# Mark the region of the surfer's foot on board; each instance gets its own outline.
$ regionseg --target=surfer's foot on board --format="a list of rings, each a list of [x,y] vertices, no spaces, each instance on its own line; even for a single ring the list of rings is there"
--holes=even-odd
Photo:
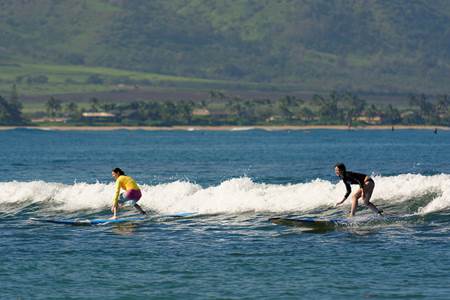
[[[143,215],[147,215],[147,213],[139,206],[141,205],[135,204],[134,207]]]

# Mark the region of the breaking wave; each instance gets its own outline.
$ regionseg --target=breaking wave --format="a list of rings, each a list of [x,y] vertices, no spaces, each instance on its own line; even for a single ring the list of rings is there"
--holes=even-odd
[[[257,183],[247,177],[229,179],[215,186],[203,187],[193,182],[181,181],[154,185],[140,184],[143,194],[140,204],[146,209],[162,213],[195,212],[205,214],[215,214],[219,213],[236,214],[247,212],[278,213],[306,212],[317,209],[325,209],[334,205],[345,193],[345,184],[318,179],[306,183],[286,184],[275,184]],[[97,183],[93,184],[83,183],[65,184],[40,181],[24,182],[11,181],[13,182],[0,182],[0,213],[18,213],[32,206],[35,210],[54,211],[63,211],[69,213],[81,211],[90,211],[94,212],[109,209],[114,191],[114,183]],[[429,176],[414,174],[402,174],[402,175],[387,177],[375,176],[376,187],[372,197],[372,201],[383,208],[416,214],[427,214],[450,209],[450,175],[445,174]]]

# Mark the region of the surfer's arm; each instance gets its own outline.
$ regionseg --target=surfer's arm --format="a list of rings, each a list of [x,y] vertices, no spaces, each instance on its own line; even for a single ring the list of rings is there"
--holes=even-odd
[[[118,179],[116,182],[115,188],[115,192],[113,200],[113,207],[118,207],[118,201],[120,190],[120,183]]]
[[[351,186],[349,182],[344,182],[346,189],[346,194],[345,194],[343,199],[342,202],[344,202],[348,197],[351,193]]]
[[[111,210],[113,214],[113,217],[111,218],[115,219],[117,217],[118,205],[118,201],[120,190],[120,184],[118,179],[116,182],[115,191],[115,193],[113,201],[113,206],[112,204]]]
[[[336,204],[336,206],[342,204],[347,199],[351,192],[351,187],[349,183],[345,181],[344,182],[344,183],[346,187],[346,193],[341,201]]]

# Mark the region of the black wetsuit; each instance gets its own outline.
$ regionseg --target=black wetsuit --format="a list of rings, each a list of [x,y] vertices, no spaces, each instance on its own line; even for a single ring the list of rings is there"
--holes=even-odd
[[[347,191],[344,197],[345,199],[350,195],[351,191],[351,184],[357,184],[362,188],[363,188],[365,184],[365,180],[368,176],[365,174],[358,173],[346,171],[343,175],[344,176],[340,176],[344,183]],[[369,182],[373,179],[369,178]]]

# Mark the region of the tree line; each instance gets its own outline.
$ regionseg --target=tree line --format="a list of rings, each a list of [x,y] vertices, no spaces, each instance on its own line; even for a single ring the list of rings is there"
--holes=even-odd
[[[379,124],[383,125],[433,125],[450,126],[450,95],[429,96],[425,95],[411,95],[407,105],[400,107],[390,104],[384,105],[369,103],[352,92],[333,92],[328,95],[314,95],[310,101],[287,95],[278,99],[245,99],[225,94],[219,91],[210,91],[208,99],[200,101],[137,101],[125,103],[112,103],[93,98],[88,103],[83,105],[72,102],[64,102],[54,97],[50,98],[45,104],[45,110],[37,114],[51,118],[64,118],[66,122],[76,125],[99,124],[147,125],[160,126],[183,125],[338,125],[354,126]],[[25,124],[29,121],[22,115],[22,105],[18,99],[15,85],[9,101],[0,96],[0,125]]]

